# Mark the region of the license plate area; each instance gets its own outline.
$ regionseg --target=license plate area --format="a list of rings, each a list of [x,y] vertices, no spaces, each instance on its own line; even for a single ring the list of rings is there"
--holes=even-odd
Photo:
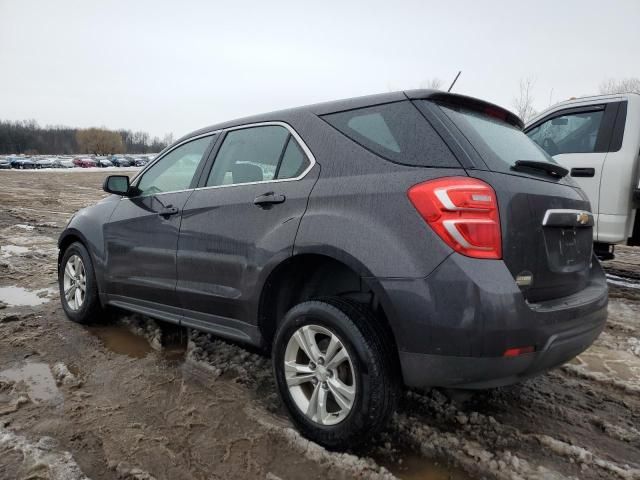
[[[543,230],[549,270],[555,273],[571,273],[587,269],[591,261],[593,242],[593,217],[590,212],[575,210],[547,210],[543,222]]]

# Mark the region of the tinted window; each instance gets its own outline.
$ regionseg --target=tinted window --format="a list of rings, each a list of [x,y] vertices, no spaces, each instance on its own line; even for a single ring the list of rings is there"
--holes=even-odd
[[[546,153],[527,137],[521,129],[508,123],[501,119],[487,114],[459,106],[445,105],[439,105],[445,114],[453,121],[491,169],[498,171],[509,171],[510,167],[518,160],[530,160],[556,163]]]
[[[596,141],[600,132],[604,110],[575,113],[555,117],[546,121],[528,132],[527,135],[539,145],[550,155],[570,153],[591,153],[596,151]]]
[[[309,164],[309,161],[296,141],[290,135],[288,143],[281,162],[277,172],[277,179],[295,178],[302,174]]]
[[[446,145],[429,123],[411,103],[406,101],[353,110],[345,112],[326,115],[323,118],[344,134],[364,147],[385,158],[394,162],[409,165],[441,167],[459,167],[460,165]]]
[[[288,130],[281,126],[260,126],[229,131],[226,135],[218,153],[207,181],[207,186],[215,186],[273,180],[280,160],[284,152],[285,146],[289,136]]]
[[[188,189],[198,166],[213,137],[207,136],[184,144],[176,148],[164,156],[144,173],[137,185],[138,188],[142,194],[153,194]]]

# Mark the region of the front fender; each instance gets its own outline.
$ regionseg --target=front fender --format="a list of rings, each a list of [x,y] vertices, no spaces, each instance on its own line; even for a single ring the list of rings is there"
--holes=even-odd
[[[89,252],[93,265],[99,292],[103,292],[105,264],[106,255],[104,237],[104,226],[109,220],[119,201],[120,197],[116,196],[110,196],[92,206],[79,210],[72,218],[58,238],[58,269],[66,248],[75,241],[80,241]]]

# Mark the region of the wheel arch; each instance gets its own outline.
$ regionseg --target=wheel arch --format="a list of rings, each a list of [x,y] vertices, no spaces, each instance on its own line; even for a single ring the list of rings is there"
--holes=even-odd
[[[104,307],[105,301],[103,294],[104,290],[103,285],[104,285],[101,265],[97,260],[96,255],[92,247],[92,244],[84,234],[76,228],[68,228],[63,231],[58,240],[58,250],[59,248],[57,263],[58,274],[59,273],[63,257],[66,251],[71,244],[78,242],[82,244],[86,249],[91,260],[99,295],[100,301]]]
[[[58,240],[58,269],[60,269],[62,259],[67,248],[73,243],[78,242],[82,243],[91,256],[91,252],[87,240],[81,232],[75,229],[66,229],[60,236]]]
[[[295,304],[318,297],[336,295],[348,297],[370,307],[378,320],[389,333],[394,349],[397,353],[396,335],[393,326],[394,313],[387,296],[379,281],[358,260],[343,252],[330,252],[325,249],[321,251],[307,250],[288,257],[271,270],[262,285],[258,306],[258,325],[265,348],[270,348],[278,323],[287,311]]]

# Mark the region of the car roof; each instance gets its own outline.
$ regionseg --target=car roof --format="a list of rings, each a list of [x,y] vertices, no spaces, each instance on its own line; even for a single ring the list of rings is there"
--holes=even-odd
[[[219,123],[197,130],[186,135],[177,140],[174,145],[190,138],[226,128],[248,124],[272,121],[286,121],[290,118],[307,114],[322,115],[382,104],[396,102],[405,100],[426,99],[453,102],[451,103],[481,105],[485,108],[490,108],[504,112],[510,122],[516,124],[522,129],[523,123],[516,115],[500,106],[472,97],[430,89],[415,89],[417,90],[398,91],[350,98],[313,104],[255,115]]]

